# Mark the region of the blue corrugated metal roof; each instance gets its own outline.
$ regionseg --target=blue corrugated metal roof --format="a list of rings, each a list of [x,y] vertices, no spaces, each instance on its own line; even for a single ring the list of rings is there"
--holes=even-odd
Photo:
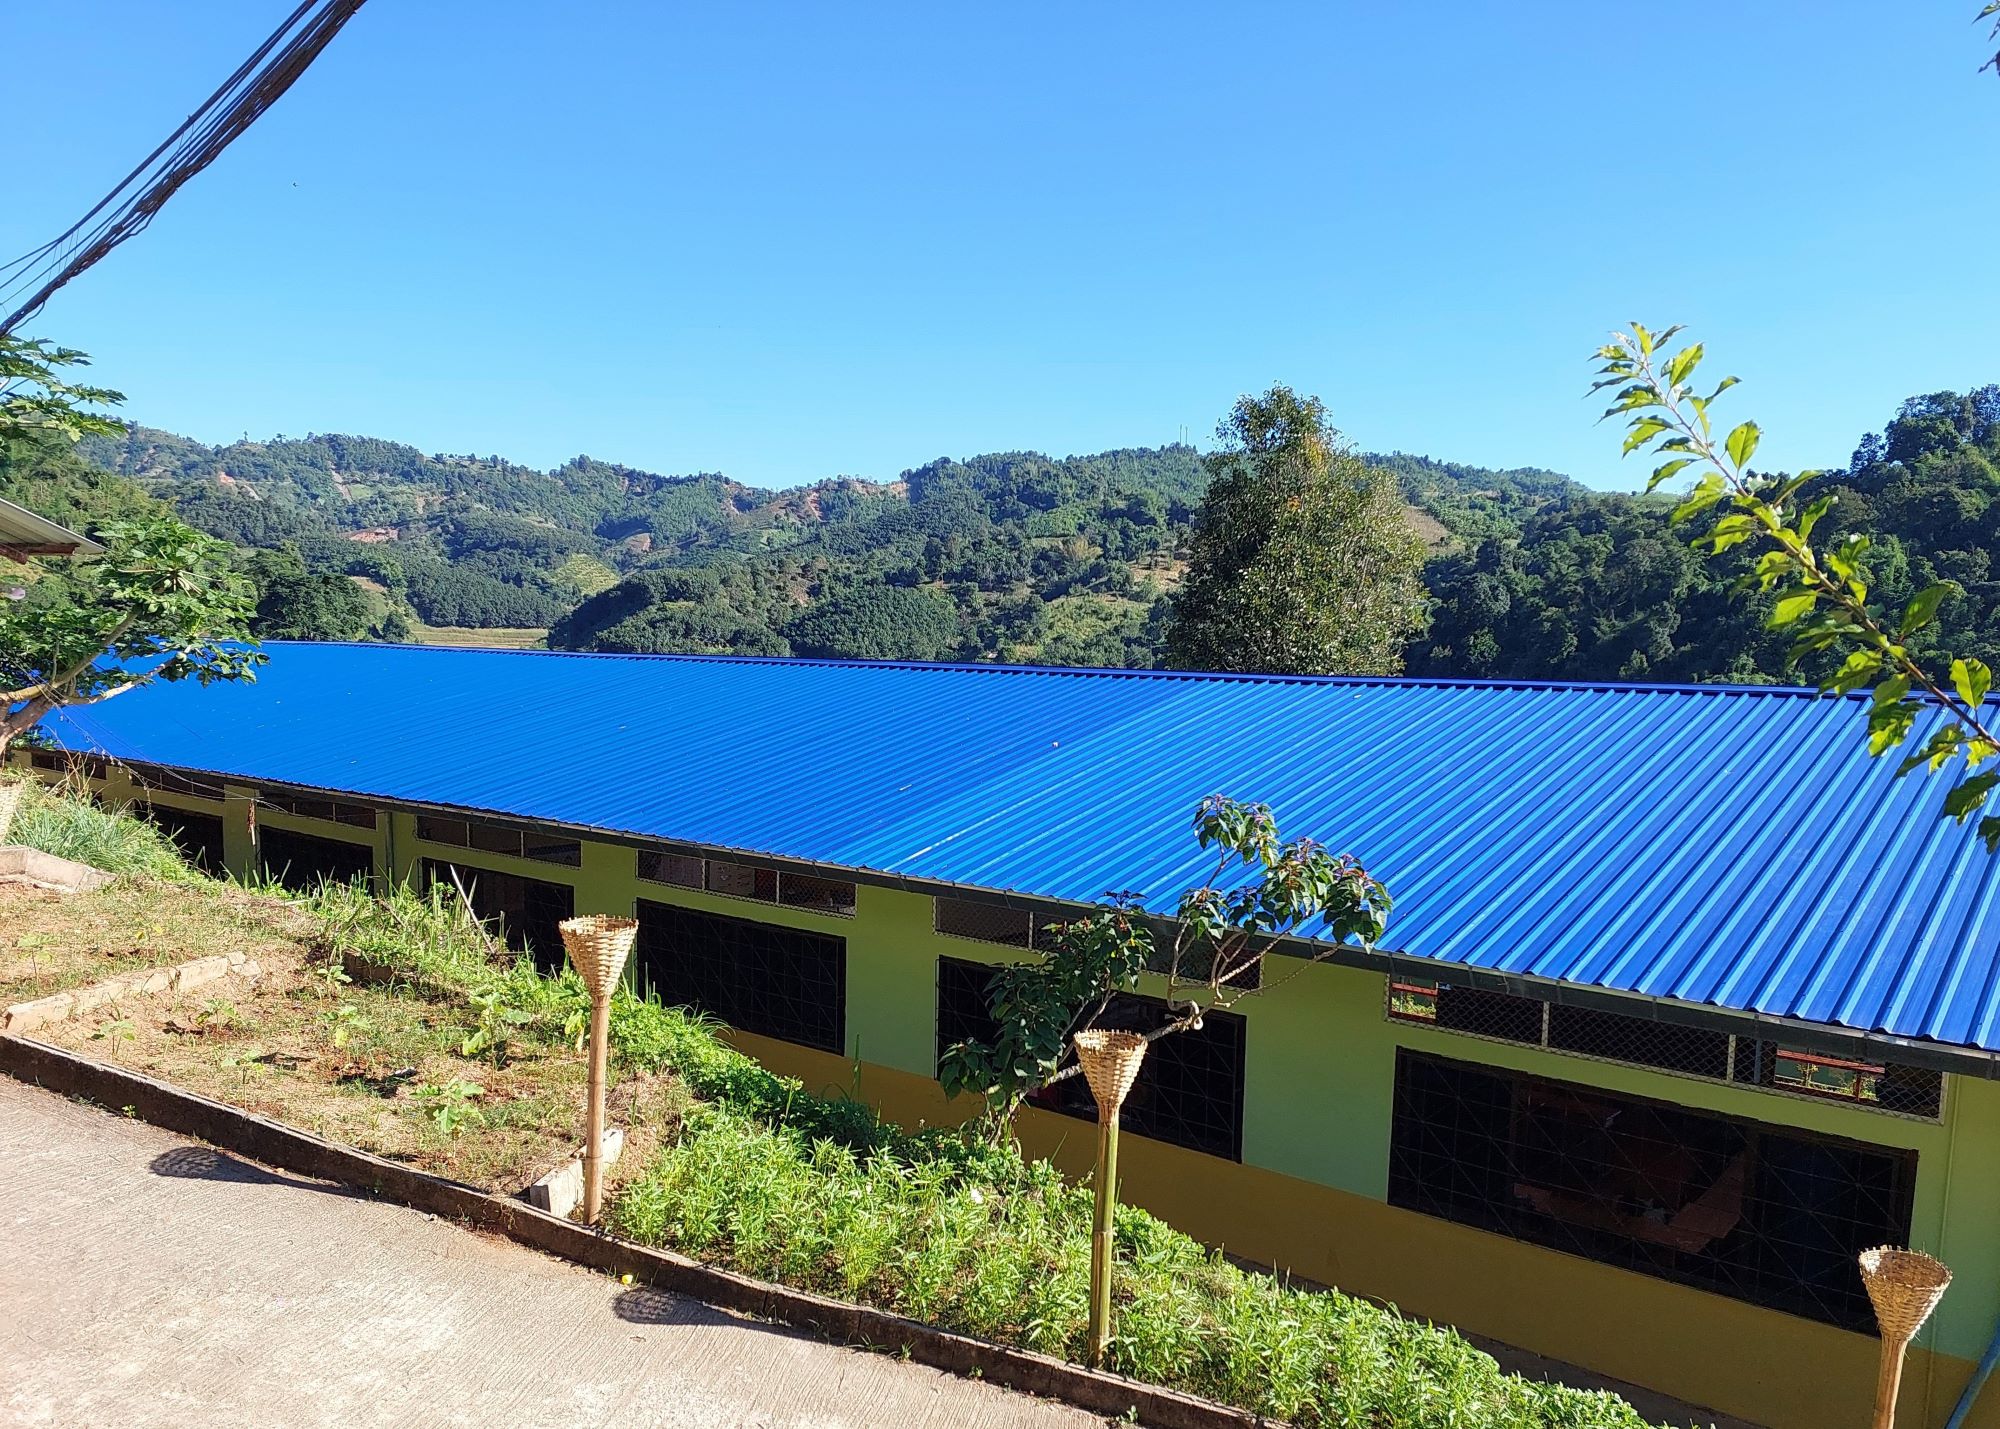
[[[613,656],[279,643],[254,686],[152,686],[64,716],[50,728],[64,743],[130,759],[423,804],[441,804],[1059,900],[1090,901],[1112,888],[1139,890],[1161,912],[1208,871],[1188,832],[1196,801],[1213,792],[1271,803],[1283,829],[1358,855],[1396,897],[1386,947],[1444,963],[2000,1052],[2000,866],[1966,829],[1936,817],[1942,787],[1865,755],[1861,702],[1770,688],[1251,677],[1020,668]]]

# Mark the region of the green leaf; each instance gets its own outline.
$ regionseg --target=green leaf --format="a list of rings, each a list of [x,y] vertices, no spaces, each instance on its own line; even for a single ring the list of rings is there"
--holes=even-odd
[[[1668,364],[1667,373],[1669,383],[1677,387],[1685,383],[1702,359],[1704,349],[1702,344],[1696,343],[1680,351]]]
[[[1754,421],[1746,421],[1735,428],[1726,439],[1726,449],[1733,463],[1741,470],[1747,466],[1758,445],[1762,431]]]
[[[1978,827],[1978,834],[1990,855],[2000,855],[2000,816],[1988,816],[1982,819]]]
[[[1935,618],[1937,610],[1945,598],[1957,592],[1959,588],[1952,582],[1937,582],[1917,593],[1908,603],[1898,628],[1897,639],[1902,640],[1929,625]]]
[[[1984,805],[1996,784],[2000,784],[2000,771],[1991,771],[1965,778],[1947,794],[1944,801],[1944,813],[1961,822]]]
[[[1952,682],[1957,693],[1976,714],[1984,702],[1991,685],[1990,669],[1981,661],[1971,658],[1954,659],[1951,668]]]
[[[1682,470],[1696,462],[1696,457],[1679,457],[1663,463],[1655,469],[1648,481],[1647,491],[1653,490],[1676,475]]]
[[[1632,427],[1623,444],[1622,454],[1628,454],[1644,445],[1660,434],[1669,430],[1670,424],[1665,420],[1656,416],[1646,416],[1633,421]]]
[[[1818,599],[1817,593],[1806,589],[1796,589],[1779,598],[1767,623],[1768,628],[1778,629],[1796,622],[1804,617],[1814,609]]]

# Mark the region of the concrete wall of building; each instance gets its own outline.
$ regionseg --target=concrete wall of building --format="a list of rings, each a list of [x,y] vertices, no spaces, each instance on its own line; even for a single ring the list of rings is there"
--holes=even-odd
[[[1910,1244],[1950,1263],[1957,1280],[1912,1353],[1901,1423],[1941,1425],[2000,1316],[2000,1083],[1949,1076],[1941,1118],[1934,1121],[1516,1046],[1386,1018],[1383,975],[1329,964],[1299,965],[1238,1007],[1246,1020],[1243,1157],[1240,1164],[1129,1134],[1121,1161],[1124,1196],[1212,1245],[1292,1273],[1781,1429],[1858,1429],[1867,1423],[1879,1347],[1873,1338],[1387,1205],[1395,1052],[1413,1049],[1919,1154]],[[948,1103],[933,1075],[938,957],[1001,963],[1013,949],[937,934],[930,897],[863,883],[851,918],[640,881],[632,847],[587,840],[576,868],[419,841],[413,816],[387,814],[374,831],[379,871],[406,879],[425,855],[572,885],[578,911],[630,914],[639,898],[842,936],[847,942],[846,1051],[841,1057],[735,1032],[734,1043],[813,1090],[860,1096],[903,1124],[957,1124],[976,1109],[967,1099]],[[1089,1172],[1095,1139],[1086,1123],[1030,1108],[1020,1118],[1023,1145],[1079,1175]],[[243,791],[232,789],[224,812],[232,870],[250,868]],[[352,840],[366,831],[260,810],[269,823]],[[2000,1429],[2000,1388],[1971,1423]],[[216,811],[212,802],[161,795],[161,802]]]

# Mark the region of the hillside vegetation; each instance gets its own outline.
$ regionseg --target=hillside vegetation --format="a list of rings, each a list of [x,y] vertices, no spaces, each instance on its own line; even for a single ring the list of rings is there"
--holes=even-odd
[[[1210,478],[1199,454],[1185,445],[1058,458],[1023,451],[930,462],[885,483],[841,477],[786,491],[761,491],[716,474],[664,476],[583,456],[546,472],[494,457],[432,456],[393,441],[329,435],[212,447],[148,427],[0,471],[0,493],[84,526],[138,503],[169,502],[191,523],[249,549],[297,554],[265,558],[263,633],[525,644],[614,651],[984,660],[1138,667],[1159,663],[1170,598],[1185,569],[1190,521]],[[1668,523],[1666,499],[1590,491],[1547,469],[1491,470],[1398,453],[1364,458],[1392,475],[1428,548],[1429,627],[1404,652],[1411,673],[1491,677],[1775,681],[1816,675],[1787,669],[1784,645],[1763,629],[1763,609],[1729,590],[1740,569],[1700,557]],[[1958,583],[1926,645],[2000,662],[2000,387],[1915,396],[1858,445],[1848,466],[1820,478],[1841,493],[1828,527],[1876,533],[1875,585],[1892,608],[1934,578]]]

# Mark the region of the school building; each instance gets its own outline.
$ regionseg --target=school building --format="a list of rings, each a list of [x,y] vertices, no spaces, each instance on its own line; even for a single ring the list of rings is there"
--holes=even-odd
[[[638,916],[637,982],[726,1020],[738,1045],[816,1088],[847,1088],[905,1123],[960,1119],[934,1078],[939,1049],[981,1027],[986,968],[1033,950],[1044,926],[1117,889],[1165,915],[1209,870],[1190,832],[1196,804],[1212,792],[1272,805],[1282,830],[1358,856],[1396,899],[1381,948],[1298,944],[1298,974],[1152,1049],[1126,1114],[1123,1195],[1234,1254],[1779,1429],[1857,1429],[1868,1421],[1878,1344],[1854,1256],[1880,1243],[1929,1250],[1957,1272],[1905,1375],[1903,1423],[1942,1425],[2000,1323],[2000,865],[1938,809],[1944,786],[1866,756],[1863,703],[1796,689],[1279,677],[275,644],[255,684],[154,686],[53,717],[33,761],[52,773],[79,763],[105,798],[147,814],[211,869],[304,883],[325,876],[456,882],[514,944],[555,965],[557,921],[584,911]],[[1094,1153],[1088,1093],[1076,1078],[1022,1116],[1023,1141],[1082,1174]],[[1148,1026],[1156,982],[1110,1015]],[[2000,1427],[1999,1389],[1966,1422]]]

